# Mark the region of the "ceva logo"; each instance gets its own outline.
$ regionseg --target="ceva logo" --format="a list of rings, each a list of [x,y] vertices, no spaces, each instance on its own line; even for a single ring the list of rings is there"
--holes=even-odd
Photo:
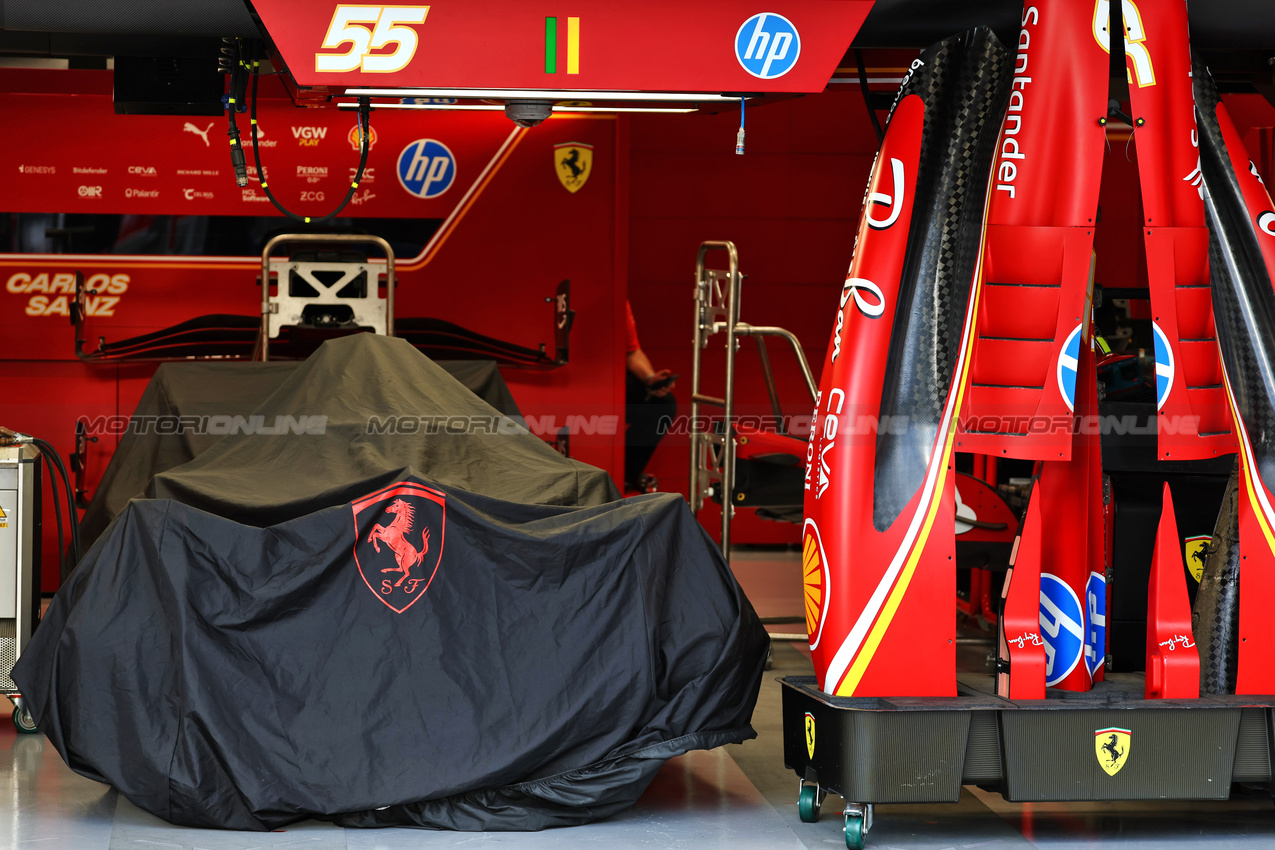
[[[735,52],[737,59],[746,72],[761,79],[774,79],[787,73],[795,66],[800,54],[800,37],[794,24],[784,16],[769,12],[755,15],[746,20],[738,30],[735,39]]]
[[[456,171],[455,160],[450,150],[439,141],[431,139],[419,139],[406,146],[399,155],[397,165],[397,175],[404,189],[415,196],[425,199],[431,199],[444,193],[454,182]]]

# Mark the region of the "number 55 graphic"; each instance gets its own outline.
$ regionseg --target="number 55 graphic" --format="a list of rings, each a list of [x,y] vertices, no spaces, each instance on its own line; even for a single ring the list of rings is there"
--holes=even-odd
[[[346,72],[358,70],[382,73],[399,71],[409,63],[417,49],[419,41],[416,31],[405,25],[424,23],[429,7],[346,5],[338,5],[322,43],[323,48],[333,50],[350,43],[350,49],[344,53],[315,53],[315,68],[316,72]],[[396,49],[389,53],[370,55],[372,50],[383,48],[390,44],[396,44]]]

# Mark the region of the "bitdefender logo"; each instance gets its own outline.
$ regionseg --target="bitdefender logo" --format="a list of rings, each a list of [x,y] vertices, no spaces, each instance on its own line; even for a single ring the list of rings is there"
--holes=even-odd
[[[403,613],[421,598],[437,573],[443,552],[446,521],[446,501],[442,492],[408,480],[385,488],[352,504],[356,536],[354,550],[355,562],[363,582],[375,597],[396,613]]]

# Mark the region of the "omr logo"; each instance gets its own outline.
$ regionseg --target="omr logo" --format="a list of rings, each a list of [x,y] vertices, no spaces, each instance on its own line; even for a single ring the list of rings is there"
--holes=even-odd
[[[397,175],[403,188],[416,197],[430,199],[442,194],[453,184],[456,173],[456,163],[450,150],[439,141],[431,139],[419,139],[406,146],[399,155],[397,163]]]
[[[80,185],[77,191],[78,196],[82,198],[96,198],[100,199],[102,196],[102,186],[94,186]]]
[[[747,73],[761,79],[774,79],[787,73],[795,66],[800,54],[800,37],[794,24],[782,15],[768,12],[752,16],[741,25],[735,37],[735,54],[740,64]]]

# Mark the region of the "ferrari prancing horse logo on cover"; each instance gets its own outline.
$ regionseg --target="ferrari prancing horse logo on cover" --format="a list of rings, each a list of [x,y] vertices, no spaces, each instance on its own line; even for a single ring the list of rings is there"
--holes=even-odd
[[[403,613],[424,594],[437,571],[442,555],[446,515],[445,494],[415,482],[402,482],[383,489],[353,503],[356,539],[354,549],[355,562],[368,589],[389,608],[397,613]]]
[[[1100,765],[1107,774],[1113,776],[1120,771],[1127,761],[1131,743],[1131,730],[1114,727],[1095,730],[1095,750]]]

